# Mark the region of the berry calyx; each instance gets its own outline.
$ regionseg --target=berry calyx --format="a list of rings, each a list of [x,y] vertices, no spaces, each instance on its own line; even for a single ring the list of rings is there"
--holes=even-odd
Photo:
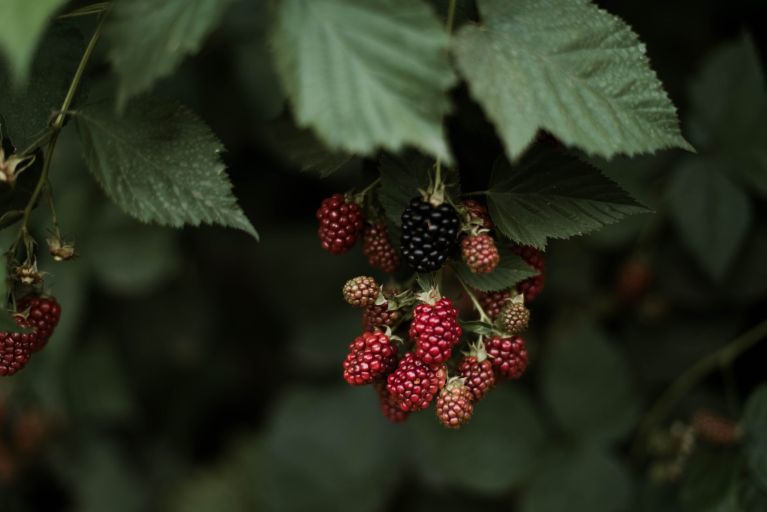
[[[477,298],[486,314],[493,320],[495,320],[511,298],[513,293],[509,290],[500,290],[502,291],[482,292],[475,292]]]
[[[529,265],[539,271],[538,275],[529,278],[517,284],[516,289],[519,293],[524,294],[525,300],[530,301],[536,298],[544,288],[544,278],[545,262],[543,253],[539,250],[535,248],[527,246],[516,246],[512,247],[512,251],[519,256]]]
[[[423,362],[429,365],[441,364],[450,358],[454,346],[459,343],[462,331],[457,321],[458,312],[448,298],[442,298],[433,305],[423,303],[418,305],[414,308],[412,321],[409,330],[409,335],[415,342],[415,356]]]
[[[322,248],[334,254],[341,254],[346,252],[354,246],[363,228],[363,215],[360,206],[353,202],[347,201],[343,194],[336,194],[323,200],[316,214],[320,224],[318,232]]]
[[[492,222],[486,207],[479,202],[473,199],[467,199],[462,201],[462,205],[465,210],[466,215],[470,224],[475,225],[483,229],[490,230],[493,226]]]
[[[497,318],[497,324],[500,329],[507,333],[512,335],[519,334],[527,328],[530,318],[530,312],[523,302],[515,302],[510,302],[502,309]],[[523,297],[521,294],[519,297]]]
[[[383,414],[391,423],[402,423],[408,418],[410,413],[401,409],[398,403],[388,391],[385,383],[379,382],[374,384],[375,389],[378,394],[379,398],[380,407]]]
[[[415,271],[421,273],[433,272],[440,269],[447,259],[456,242],[460,223],[458,213],[449,203],[442,203],[437,206],[420,198],[414,198],[402,214],[402,225],[401,250],[407,264]]]
[[[343,377],[350,385],[359,385],[370,384],[377,378],[392,371],[396,364],[397,349],[386,334],[381,332],[365,332],[351,343],[349,347],[349,352],[343,363]]]
[[[367,276],[358,276],[347,281],[342,290],[344,298],[348,304],[358,307],[366,307],[374,305],[379,294],[379,286],[373,277]]]
[[[495,336],[485,342],[486,351],[492,362],[493,367],[498,374],[503,377],[509,379],[518,379],[523,375],[528,363],[528,355],[524,341],[520,336],[503,337]]]
[[[368,259],[371,266],[379,268],[385,272],[390,273],[394,272],[397,268],[400,262],[399,255],[391,243],[385,222],[378,222],[366,227],[363,236],[363,253]]]
[[[60,319],[61,312],[61,308],[55,297],[45,297],[32,295],[28,295],[20,300],[17,305],[17,312],[14,316],[15,321],[21,328],[32,328],[32,335],[30,338],[30,350],[35,353],[45,347]]]
[[[409,352],[400,360],[396,369],[387,377],[387,390],[401,410],[413,412],[427,408],[445,382],[446,374],[444,368],[435,368],[420,361],[413,353]]]
[[[462,255],[463,260],[472,272],[477,273],[488,273],[495,269],[500,261],[500,254],[494,239],[487,232],[475,235],[469,235],[463,238],[461,243]]]
[[[456,379],[450,381],[441,391],[436,403],[436,413],[437,417],[442,424],[449,428],[459,428],[464,424],[470,420],[473,412],[473,394],[465,384],[462,379]]]
[[[463,359],[458,368],[459,375],[463,378],[466,386],[472,394],[474,401],[479,401],[495,386],[495,377],[492,362],[488,359],[480,360],[475,356],[468,356]]]

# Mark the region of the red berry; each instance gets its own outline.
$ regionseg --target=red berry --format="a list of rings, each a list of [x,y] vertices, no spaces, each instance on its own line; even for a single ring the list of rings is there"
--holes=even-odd
[[[459,343],[462,331],[457,322],[458,312],[448,298],[442,298],[433,305],[423,303],[416,306],[413,312],[413,318],[409,330],[409,335],[414,341],[416,345],[415,356],[428,365],[441,364],[450,358],[454,346]]]
[[[509,379],[516,379],[522,376],[528,364],[528,355],[524,341],[520,336],[513,336],[509,338],[504,338],[496,336],[489,339],[485,344],[486,351],[492,362],[493,368],[502,376]]]
[[[379,286],[373,277],[365,276],[358,276],[347,281],[342,290],[343,295],[346,302],[353,306],[362,307],[367,307],[374,304],[379,294]]]
[[[480,362],[475,356],[468,356],[459,364],[459,375],[464,379],[466,387],[471,391],[475,401],[478,401],[484,397],[488,391],[494,387],[495,383],[495,377],[492,363],[488,358]]]
[[[413,353],[409,352],[400,361],[396,370],[387,377],[387,390],[393,399],[403,411],[416,411],[426,409],[445,382],[445,373],[444,368],[435,368],[420,361]]]
[[[436,413],[437,417],[442,424],[449,428],[459,428],[464,424],[470,420],[473,412],[473,406],[472,402],[474,397],[472,393],[466,385],[459,379],[453,380],[444,387],[440,393],[436,403]]]
[[[323,200],[316,216],[320,223],[318,232],[323,249],[335,254],[341,254],[346,252],[354,246],[363,228],[363,215],[360,206],[355,203],[347,201],[343,194],[336,194]]]
[[[388,391],[385,383],[380,382],[373,384],[378,394],[380,403],[380,407],[383,414],[391,423],[400,423],[405,421],[408,417],[410,413],[401,409],[398,403]]]
[[[463,260],[472,272],[477,273],[486,273],[490,272],[496,268],[500,260],[500,254],[494,240],[490,235],[484,233],[482,234],[465,236],[461,242],[462,256]]]
[[[530,301],[537,297],[543,289],[544,283],[544,276],[545,264],[543,252],[535,248],[527,246],[521,246],[517,245],[512,248],[513,252],[518,255],[527,263],[534,268],[539,271],[538,275],[529,278],[517,284],[516,288],[518,292],[524,294],[526,301]]]
[[[32,333],[16,333],[0,332],[0,376],[10,376],[14,374],[25,367],[31,356],[31,347],[34,342],[35,335]]]
[[[472,199],[467,199],[462,202],[462,204],[465,209],[470,221],[485,229],[492,229],[493,225],[486,207],[477,201]]]
[[[512,335],[521,333],[527,328],[530,318],[530,311],[523,303],[515,302],[510,302],[502,309],[497,318],[497,325],[505,332]]]
[[[691,420],[691,424],[699,438],[712,444],[723,445],[731,445],[738,441],[742,436],[741,428],[733,421],[706,409],[699,409],[694,412]]]
[[[501,311],[508,303],[512,296],[512,292],[509,290],[500,290],[502,291],[482,292],[476,292],[477,298],[485,312],[491,319],[495,320]]]
[[[368,306],[363,312],[362,318],[363,328],[366,331],[372,331],[376,328],[389,326],[390,327],[396,324],[400,317],[400,310],[388,310],[388,303],[383,303],[385,304]]]
[[[397,349],[386,334],[379,332],[365,332],[351,343],[349,347],[349,352],[343,363],[344,370],[343,375],[345,380],[352,385],[362,385],[371,383],[377,378],[392,371],[396,364]]]
[[[397,268],[400,262],[399,254],[392,245],[389,237],[387,228],[384,222],[379,222],[366,227],[363,236],[363,253],[368,259],[371,266],[379,268],[385,272],[390,273],[394,272]]]
[[[18,302],[17,307],[18,312],[15,316],[16,323],[21,327],[26,328],[30,328],[33,330],[30,348],[32,352],[36,352],[44,348],[52,334],[60,319],[61,309],[59,304],[54,297],[43,297],[30,295],[25,297]]]

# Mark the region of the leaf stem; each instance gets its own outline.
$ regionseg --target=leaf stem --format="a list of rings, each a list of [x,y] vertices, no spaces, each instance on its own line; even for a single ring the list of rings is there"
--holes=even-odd
[[[455,15],[457,0],[450,0],[447,16],[446,28],[448,35],[452,34],[455,17]]]
[[[110,6],[110,2],[100,2],[85,6],[70,12],[58,16],[57,19],[61,20],[85,16],[100,14],[108,10]]]
[[[43,141],[49,138],[45,152],[42,172],[25,208],[17,237],[9,250],[9,257],[14,255],[19,243],[23,240],[27,252],[26,256],[27,262],[31,260],[32,245],[29,239],[28,226],[31,214],[41,194],[49,183],[49,174],[51,163],[60,132],[64,125],[65,120],[76,94],[84,72],[102,32],[106,16],[102,16],[81,58],[80,62],[71,82],[61,107],[51,125],[49,132],[39,139]],[[32,148],[26,151],[33,151],[37,148]]]
[[[729,342],[719,349],[701,359],[678,377],[671,384],[661,395],[645,415],[639,425],[634,442],[633,451],[635,455],[639,453],[641,444],[652,431],[671,411],[676,403],[686,395],[714,370],[727,368],[742,354],[767,337],[767,319],[745,333]]]
[[[456,274],[454,275],[463,288],[470,299],[474,307],[480,315],[480,321],[487,323],[492,324],[492,320],[490,318],[486,313],[479,302],[475,295],[461,277]]]

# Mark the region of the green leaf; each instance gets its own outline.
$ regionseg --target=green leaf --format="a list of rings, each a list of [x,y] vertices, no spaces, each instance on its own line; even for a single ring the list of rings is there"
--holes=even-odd
[[[180,227],[184,225],[217,224],[240,229],[257,238],[257,233],[237,204],[219,154],[224,149],[209,128],[185,107],[152,99],[142,99],[131,104],[123,117],[118,117],[106,103],[86,107],[77,112],[76,121],[88,166],[108,195],[119,207],[142,222],[154,222],[164,226]]]
[[[520,282],[539,273],[537,270],[530,266],[520,257],[512,252],[509,247],[503,246],[500,248],[501,258],[498,266],[491,272],[484,274],[479,274],[472,272],[465,263],[461,261],[454,264],[454,268],[460,278],[472,288],[482,291],[496,291],[510,289]]]
[[[295,165],[303,172],[316,172],[323,178],[329,176],[342,168],[352,160],[352,156],[347,153],[329,150],[310,130],[298,128],[290,121],[283,118],[269,125],[268,138],[278,152]]]
[[[430,174],[434,167],[434,161],[422,154],[414,152],[407,152],[401,158],[386,153],[381,157],[379,168],[381,183],[378,198],[389,220],[397,226],[401,225],[401,217],[403,212],[407,207],[412,199],[419,196],[418,190],[425,190],[430,185]],[[454,169],[443,166],[442,171],[448,194],[454,197],[460,194],[459,174]]]
[[[65,0],[3,0],[0,10],[0,49],[4,52],[12,70],[16,84],[26,81],[34,52],[46,26],[56,11],[67,1]]]
[[[563,429],[579,437],[601,441],[613,441],[621,439],[634,425],[639,413],[639,403],[631,379],[629,368],[621,353],[595,328],[583,325],[578,331],[563,333],[550,347],[550,352],[542,365],[542,388],[545,398]]]
[[[83,49],[83,39],[79,32],[70,25],[57,24],[45,36],[37,50],[29,79],[22,90],[14,90],[11,77],[6,70],[0,70],[0,88],[3,92],[0,96],[0,113],[4,119],[3,134],[9,138],[17,150],[23,150],[45,131],[49,124],[52,114],[60,108],[65,97],[71,80],[77,68],[78,62]]]
[[[688,512],[741,512],[742,509],[738,506],[738,475],[740,468],[740,461],[738,456],[731,452],[713,452],[703,451],[698,453],[690,460],[685,469],[684,481],[680,493],[680,501]]]
[[[767,384],[763,384],[752,393],[747,402],[742,421],[746,436],[746,457],[750,468],[755,478],[759,483],[763,492],[767,493]]]
[[[631,155],[672,147],[692,149],[680,133],[675,109],[649,64],[644,46],[626,23],[585,0],[478,0],[484,25],[466,27],[460,31],[454,45],[458,67],[467,80],[472,94],[498,129],[509,157],[514,160],[523,153],[540,129],[546,129],[568,145],[575,145],[590,153],[608,157],[620,153]]]
[[[531,474],[543,446],[545,432],[541,421],[528,397],[512,387],[500,387],[476,405],[475,415],[470,422],[458,431],[444,429],[430,413],[413,416],[410,421],[414,432],[413,461],[425,479],[442,486],[457,486],[483,493],[499,493],[516,486]]]
[[[506,160],[498,160],[493,170],[488,198],[489,212],[496,226],[504,235],[521,244],[544,248],[548,238],[565,238],[590,232],[619,220],[625,216],[649,211],[633,199],[614,182],[586,163],[555,151],[538,151],[528,155],[517,165],[510,166]]]
[[[574,452],[555,453],[547,458],[545,467],[533,480],[525,493],[521,508],[522,512],[622,512],[631,508],[632,500],[632,482],[626,469],[615,457],[593,447],[582,447]]]
[[[199,51],[206,37],[216,26],[226,8],[233,0],[120,0],[115,4],[105,36],[110,45],[108,56],[120,78],[118,104],[123,107],[128,99],[149,89],[158,79],[168,75],[177,67],[184,57]]]
[[[448,38],[441,24],[426,5],[417,0],[283,0],[278,8],[273,38],[277,69],[292,104],[299,127],[312,127],[330,148],[353,153],[369,154],[381,148],[396,152],[409,144],[435,156],[449,161],[450,157],[441,122],[451,106],[445,91],[455,82],[447,54]]]
[[[690,252],[711,277],[718,280],[724,277],[740,248],[751,224],[752,216],[749,199],[743,191],[720,171],[716,162],[699,159],[691,159],[686,161],[674,172],[665,195],[665,200],[678,232]]]

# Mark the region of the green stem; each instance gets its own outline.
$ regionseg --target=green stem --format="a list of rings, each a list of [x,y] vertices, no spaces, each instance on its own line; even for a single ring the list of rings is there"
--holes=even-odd
[[[365,188],[357,194],[355,195],[359,196],[363,196],[366,194],[381,182],[381,178],[379,177],[376,179]]]
[[[61,19],[59,20],[86,16],[100,14],[106,11],[110,6],[110,2],[101,2],[82,7],[71,12],[60,15],[56,18]]]
[[[448,9],[447,18],[446,28],[448,35],[451,35],[452,33],[454,23],[457,0],[450,0]]]
[[[492,320],[490,318],[483,309],[475,295],[461,277],[456,274],[454,275],[463,288],[469,297],[474,307],[480,315],[480,321],[492,324]]]
[[[16,239],[9,252],[13,255],[22,239],[27,249],[27,260],[31,258],[28,236],[28,225],[31,214],[39,198],[49,181],[49,174],[51,163],[60,132],[64,124],[68,112],[76,95],[82,77],[102,32],[106,16],[102,16],[81,58],[80,62],[71,82],[61,107],[51,125],[50,133],[46,136],[50,137],[45,153],[43,167],[40,177],[24,210],[21,226]]]
[[[729,367],[739,356],[767,337],[767,319],[740,336],[729,342],[725,346],[701,359],[677,378],[671,384],[661,395],[645,415],[638,428],[634,443],[634,453],[638,454],[641,444],[657,425],[666,418],[676,404],[712,372],[717,369]]]

